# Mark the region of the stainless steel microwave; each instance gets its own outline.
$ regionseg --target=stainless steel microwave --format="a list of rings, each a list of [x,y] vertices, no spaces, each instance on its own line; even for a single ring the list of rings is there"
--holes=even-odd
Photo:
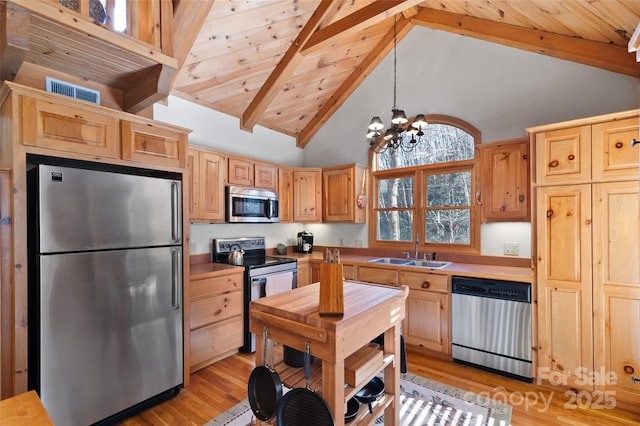
[[[226,221],[230,223],[264,223],[279,222],[279,212],[278,193],[265,189],[234,186],[227,186],[225,189],[226,201]]]

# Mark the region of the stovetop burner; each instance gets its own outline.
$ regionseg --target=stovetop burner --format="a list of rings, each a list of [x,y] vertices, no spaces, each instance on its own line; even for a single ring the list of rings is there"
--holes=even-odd
[[[242,267],[250,268],[255,268],[296,262],[296,260],[291,258],[285,258],[266,255],[265,237],[244,237],[242,238],[222,238],[213,240],[213,246],[212,261],[218,263],[228,263],[229,255],[233,250],[244,250]]]

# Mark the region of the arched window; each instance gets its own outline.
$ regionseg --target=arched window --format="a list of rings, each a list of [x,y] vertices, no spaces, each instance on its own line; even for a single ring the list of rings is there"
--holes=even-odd
[[[428,115],[427,120],[428,124],[421,139],[412,150],[406,151],[401,147],[394,150],[375,147],[372,159],[374,198],[372,205],[369,242],[371,247],[382,248],[396,248],[413,252],[416,248],[422,252],[453,251],[479,252],[479,231],[480,225],[479,210],[473,195],[477,191],[476,162],[476,146],[481,143],[479,129],[455,117],[440,115]]]

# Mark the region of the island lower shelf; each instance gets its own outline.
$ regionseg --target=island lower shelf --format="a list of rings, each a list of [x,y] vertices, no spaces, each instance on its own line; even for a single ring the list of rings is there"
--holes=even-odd
[[[361,404],[359,411],[355,418],[350,424],[357,425],[363,425],[372,424],[394,400],[393,395],[385,393],[375,401],[371,403],[373,414],[369,410],[368,404]],[[281,380],[283,385],[288,388],[302,388],[306,387],[306,381],[303,367],[295,367],[288,365],[281,361],[276,364],[274,368]],[[362,375],[356,386],[351,386],[345,383],[345,404],[350,399],[354,397],[359,390],[388,366],[392,364],[395,358],[394,354],[383,354],[381,361],[371,368],[371,373],[366,375]],[[322,395],[322,361],[318,359],[311,363],[311,372],[309,384],[310,388]],[[378,350],[382,353],[382,348]]]

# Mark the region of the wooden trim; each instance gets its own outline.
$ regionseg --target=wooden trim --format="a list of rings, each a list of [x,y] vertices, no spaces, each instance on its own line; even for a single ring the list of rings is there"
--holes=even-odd
[[[632,57],[625,48],[608,44],[521,27],[513,25],[498,23],[493,21],[425,8],[421,9],[412,19],[416,24],[431,28],[445,31],[549,56],[640,78],[640,69]]]

